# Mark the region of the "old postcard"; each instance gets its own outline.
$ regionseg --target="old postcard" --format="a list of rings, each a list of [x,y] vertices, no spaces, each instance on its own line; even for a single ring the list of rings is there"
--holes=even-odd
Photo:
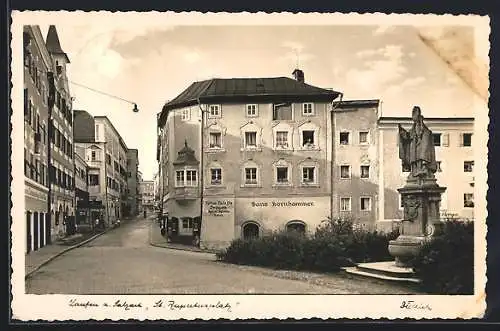
[[[246,13],[22,12],[12,12],[12,200],[12,318],[24,321],[113,320],[368,318],[416,319],[481,317],[485,312],[489,38],[489,17],[474,16],[428,15]]]

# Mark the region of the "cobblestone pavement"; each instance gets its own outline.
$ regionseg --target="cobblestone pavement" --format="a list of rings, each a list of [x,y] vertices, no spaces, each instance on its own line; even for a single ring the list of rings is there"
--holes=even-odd
[[[404,287],[358,279],[352,279],[339,275],[328,276],[309,273],[296,273],[284,271],[275,271],[256,267],[238,266],[216,262],[214,254],[175,250],[150,246],[149,236],[152,220],[139,219],[123,225],[119,228],[109,232],[92,241],[57,258],[34,273],[26,282],[26,293],[41,294],[61,293],[68,294],[235,294],[241,293],[306,294],[410,294],[414,292]]]

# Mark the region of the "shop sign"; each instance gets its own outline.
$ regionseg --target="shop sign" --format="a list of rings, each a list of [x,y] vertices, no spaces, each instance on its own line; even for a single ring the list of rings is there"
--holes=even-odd
[[[233,209],[233,202],[229,200],[217,200],[213,201],[207,201],[205,202],[207,209],[207,211],[208,215],[218,217],[222,217],[226,214],[228,214],[232,213]]]
[[[283,208],[292,207],[313,207],[315,202],[311,201],[268,201],[270,202],[264,201],[255,201],[251,202],[251,207],[285,207]]]

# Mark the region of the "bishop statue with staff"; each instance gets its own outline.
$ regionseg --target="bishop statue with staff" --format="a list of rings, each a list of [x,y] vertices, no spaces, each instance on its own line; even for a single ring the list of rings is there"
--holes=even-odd
[[[402,161],[403,168],[410,169],[410,174],[409,179],[430,179],[434,178],[434,174],[437,170],[437,165],[435,155],[435,150],[432,133],[423,122],[423,118],[420,107],[414,105],[412,113],[413,124],[411,129],[407,132],[399,123],[399,157]]]

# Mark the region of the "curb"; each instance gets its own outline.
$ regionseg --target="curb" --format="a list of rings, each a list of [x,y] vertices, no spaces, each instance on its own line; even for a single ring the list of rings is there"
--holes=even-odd
[[[151,225],[149,233],[149,242],[150,246],[166,249],[178,250],[183,251],[187,251],[197,253],[214,254],[215,256],[216,252],[214,251],[206,251],[199,249],[201,250],[194,250],[186,248],[180,247],[167,247],[160,244],[153,243],[152,238],[152,231],[153,227]]]
[[[110,231],[114,229],[115,228],[108,228],[108,229],[85,240],[75,245],[69,247],[54,255],[50,257],[46,260],[41,263],[37,266],[31,271],[29,273],[25,274],[25,280],[27,279],[36,272],[42,267],[49,263],[58,257],[66,253],[67,252],[82,246],[92,241]]]

